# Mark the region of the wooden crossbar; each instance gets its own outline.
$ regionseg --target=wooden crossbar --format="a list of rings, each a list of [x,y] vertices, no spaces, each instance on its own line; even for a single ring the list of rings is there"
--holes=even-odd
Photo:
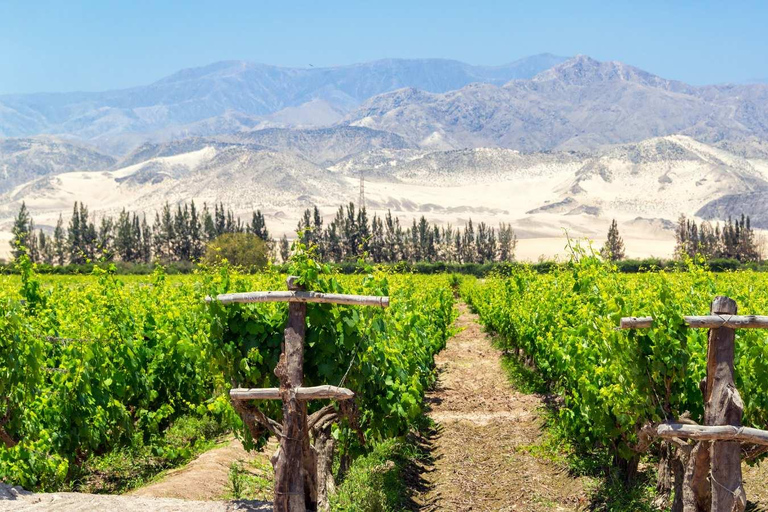
[[[745,328],[768,329],[768,316],[750,315],[733,315],[723,314],[721,315],[689,316],[685,316],[684,320],[687,326],[693,328],[701,328],[712,329],[724,327],[735,329]],[[652,327],[654,321],[653,317],[629,317],[621,318],[620,323],[620,329],[627,329],[648,328]]]
[[[328,385],[322,385],[311,387],[301,387],[295,388],[296,396],[299,400],[327,399],[344,400],[354,399],[355,393],[349,389]],[[272,399],[277,400],[281,399],[280,388],[235,388],[230,390],[230,398],[237,400],[268,400]]]
[[[389,296],[369,296],[325,293],[308,291],[259,291],[252,292],[221,294],[213,298],[209,296],[205,298],[206,302],[218,301],[224,304],[237,303],[287,302],[292,303],[329,303],[359,306],[376,306],[384,308],[389,307]]]
[[[621,318],[620,323],[620,329],[629,329],[644,328],[648,328],[652,327],[653,321],[653,317],[647,316],[649,317],[627,317]]]
[[[737,441],[748,443],[763,445],[768,445],[768,431],[753,428],[727,425],[715,426],[694,425],[686,424],[673,424],[661,424],[657,426],[655,436],[667,439],[678,438],[685,439],[704,440]]]

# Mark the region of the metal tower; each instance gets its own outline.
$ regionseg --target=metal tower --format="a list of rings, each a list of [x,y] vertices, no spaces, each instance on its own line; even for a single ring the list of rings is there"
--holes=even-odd
[[[359,199],[359,203],[358,208],[360,209],[364,209],[365,207],[365,201],[364,178],[364,173],[362,169],[360,171],[360,182]]]

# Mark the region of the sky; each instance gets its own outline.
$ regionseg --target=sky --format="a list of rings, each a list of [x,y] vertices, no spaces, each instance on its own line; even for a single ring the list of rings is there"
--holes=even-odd
[[[649,0],[589,2],[452,0],[306,1],[302,0],[196,1],[98,1],[0,0],[0,93],[98,91],[148,84],[181,69],[224,60],[238,59],[294,67],[342,65],[384,58],[451,58],[474,64],[504,64],[525,56],[546,52],[567,56],[585,54],[600,60],[619,60],[667,78],[698,84],[768,80],[768,1],[655,1]]]

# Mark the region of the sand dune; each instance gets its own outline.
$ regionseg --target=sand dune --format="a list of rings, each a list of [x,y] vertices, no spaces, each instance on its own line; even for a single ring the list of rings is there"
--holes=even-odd
[[[432,222],[463,226],[467,222],[512,223],[519,237],[518,258],[528,260],[565,255],[565,233],[572,237],[587,237],[601,243],[612,218],[617,219],[630,257],[669,256],[674,248],[674,224],[681,213],[690,216],[706,204],[725,195],[768,189],[768,165],[765,160],[750,159],[680,136],[671,136],[584,153],[543,153],[523,154],[513,150],[484,148],[453,151],[376,150],[348,157],[326,168],[290,152],[242,146],[209,146],[173,156],[152,158],[117,170],[92,172],[85,170],[42,177],[19,186],[0,197],[0,253],[6,252],[12,218],[24,200],[38,225],[51,230],[61,213],[66,219],[74,201],[84,201],[96,218],[125,209],[146,213],[150,220],[166,201],[173,203],[193,199],[199,204],[222,201],[245,218],[256,207],[265,213],[269,227],[275,235],[292,234],[302,210],[316,204],[325,216],[333,215],[340,204],[358,200],[360,172],[366,176],[365,197],[369,212],[380,214],[390,210],[406,224],[423,215]]]

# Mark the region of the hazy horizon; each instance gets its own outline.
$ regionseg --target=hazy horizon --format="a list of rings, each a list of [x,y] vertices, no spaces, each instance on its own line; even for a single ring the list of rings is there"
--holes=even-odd
[[[200,2],[149,4],[107,4],[91,1],[65,5],[43,0],[34,4],[0,3],[0,70],[0,94],[23,94],[39,92],[106,91],[148,84],[185,68],[199,67],[223,60],[242,60],[284,67],[320,67],[341,66],[389,58],[444,58],[476,65],[502,65],[527,56],[545,53],[567,56],[585,54],[599,60],[618,60],[666,78],[698,85],[732,82],[741,83],[763,77],[768,63],[768,39],[763,36],[762,20],[768,19],[768,4],[748,1],[735,6],[723,6],[714,2],[645,2],[640,5],[606,5],[596,2],[555,2],[544,5],[498,5],[482,1],[469,5],[456,1],[410,3],[395,1],[379,7],[345,1],[322,5],[311,2],[296,2],[290,5],[272,5],[233,1],[220,3],[214,8]]]

